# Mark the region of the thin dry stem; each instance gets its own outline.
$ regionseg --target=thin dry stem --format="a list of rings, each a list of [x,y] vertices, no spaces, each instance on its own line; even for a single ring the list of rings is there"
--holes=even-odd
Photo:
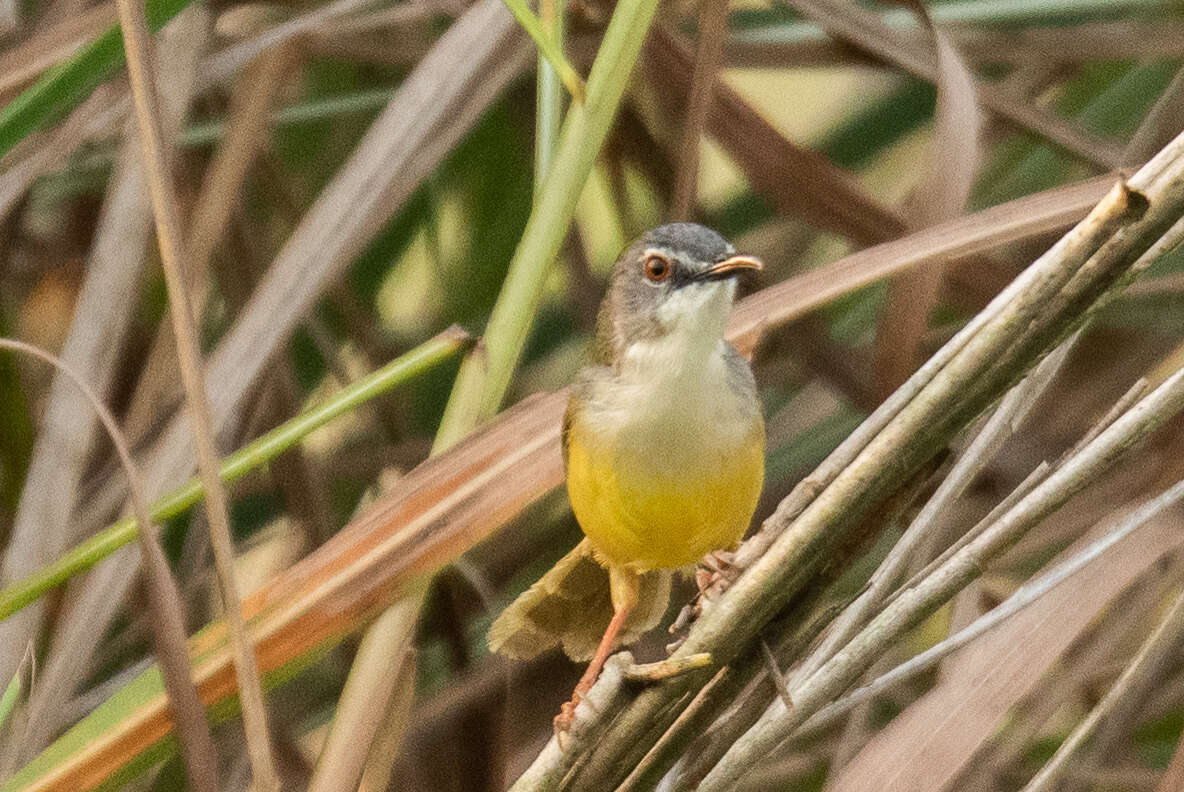
[[[385,717],[396,692],[398,679],[406,675],[402,665],[414,654],[410,651],[422,597],[422,589],[410,592],[382,614],[366,630],[337,706],[337,712],[308,788],[308,792],[333,792],[340,789],[353,789],[363,774],[372,745],[381,728],[389,722]],[[405,648],[392,665],[390,649],[400,646]],[[384,746],[397,748],[397,733],[383,741]]]
[[[798,734],[818,732],[832,725],[853,708],[869,701],[877,695],[931,668],[946,657],[1034,603],[1047,593],[1075,575],[1151,519],[1184,498],[1184,481],[1142,505],[1120,521],[1112,530],[1077,553],[1019,588],[1007,600],[959,631],[822,709],[803,726]]]
[[[723,43],[727,30],[728,0],[705,0],[700,11],[698,40],[687,108],[679,150],[674,189],[671,201],[670,218],[675,221],[692,219],[696,198],[700,139],[711,108],[717,73],[721,62]]]
[[[1145,682],[1147,676],[1162,672],[1164,663],[1177,651],[1184,634],[1184,592],[1181,592],[1150,637],[1146,641],[1101,702],[1097,704],[1062,744],[1054,755],[1024,787],[1022,792],[1052,792],[1067,769],[1071,759],[1109,714],[1131,691]]]
[[[173,329],[177,342],[178,358],[196,451],[199,472],[206,494],[206,509],[220,590],[235,646],[235,665],[255,786],[264,792],[278,792],[280,787],[272,757],[259,672],[241,608],[234,569],[234,555],[225,490],[218,474],[219,464],[201,366],[201,358],[184,271],[179,212],[163,145],[159,106],[152,69],[153,49],[142,6],[134,0],[116,0],[124,39],[140,141],[153,204],[159,247],[169,296]]]
[[[897,584],[922,543],[941,524],[940,519],[1009,438],[1059,371],[1079,335],[1075,334],[1042,362],[1036,369],[1005,396],[935,492],[874,573],[866,589],[835,621],[824,640],[795,672],[795,686],[812,674],[855,634],[884,602]]]
[[[133,513],[143,529],[137,533],[141,551],[149,627],[177,728],[190,783],[197,792],[214,792],[218,789],[216,752],[204,709],[191,675],[181,599],[160,544],[143,485],[128,444],[114,417],[82,376],[60,358],[28,343],[0,337],[0,347],[36,357],[50,364],[73,382],[98,417],[113,445],[128,481]],[[31,643],[25,655],[32,658]]]

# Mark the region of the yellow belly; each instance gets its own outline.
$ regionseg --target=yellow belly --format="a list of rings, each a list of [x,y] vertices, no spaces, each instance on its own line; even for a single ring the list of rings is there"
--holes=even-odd
[[[658,455],[645,448],[631,447],[627,441],[610,444],[590,433],[578,418],[570,423],[567,439],[567,487],[573,511],[592,545],[610,562],[639,571],[690,565],[710,551],[732,547],[747,529],[762,489],[764,468],[764,428],[758,417],[749,431],[724,443],[713,437],[711,452],[687,455],[674,470],[647,464]]]

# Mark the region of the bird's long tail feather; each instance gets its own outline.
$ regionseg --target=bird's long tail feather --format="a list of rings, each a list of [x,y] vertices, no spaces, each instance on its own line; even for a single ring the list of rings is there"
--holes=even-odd
[[[504,610],[493,623],[487,637],[490,650],[521,659],[529,658],[559,645],[572,660],[587,661],[592,657],[613,613],[607,569],[597,561],[590,543],[585,539]],[[666,610],[670,597],[671,575],[670,570],[657,570],[641,575],[639,601],[621,631],[618,644],[627,645],[658,624]]]

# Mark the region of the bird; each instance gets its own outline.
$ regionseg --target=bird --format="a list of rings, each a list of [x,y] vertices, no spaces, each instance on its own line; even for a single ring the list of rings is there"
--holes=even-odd
[[[568,498],[585,538],[497,617],[486,638],[492,651],[523,659],[559,645],[574,660],[592,661],[554,722],[557,734],[569,728],[577,705],[591,688],[611,652],[656,626],[666,611],[673,573],[692,568],[705,555],[734,547],[747,531],[764,483],[765,428],[754,378],[748,363],[723,336],[741,274],[762,270],[760,259],[740,253],[718,233],[702,225],[682,222],[655,227],[626,248],[615,262],[598,316],[588,363],[575,376],[563,420],[562,443]]]

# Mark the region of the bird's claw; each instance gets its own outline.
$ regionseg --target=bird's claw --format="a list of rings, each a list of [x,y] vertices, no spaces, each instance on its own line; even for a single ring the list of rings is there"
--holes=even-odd
[[[555,716],[553,723],[554,733],[560,749],[565,751],[570,741],[570,733],[574,720],[576,707],[578,706],[581,696],[576,692],[571,700],[562,704],[559,714]]]

